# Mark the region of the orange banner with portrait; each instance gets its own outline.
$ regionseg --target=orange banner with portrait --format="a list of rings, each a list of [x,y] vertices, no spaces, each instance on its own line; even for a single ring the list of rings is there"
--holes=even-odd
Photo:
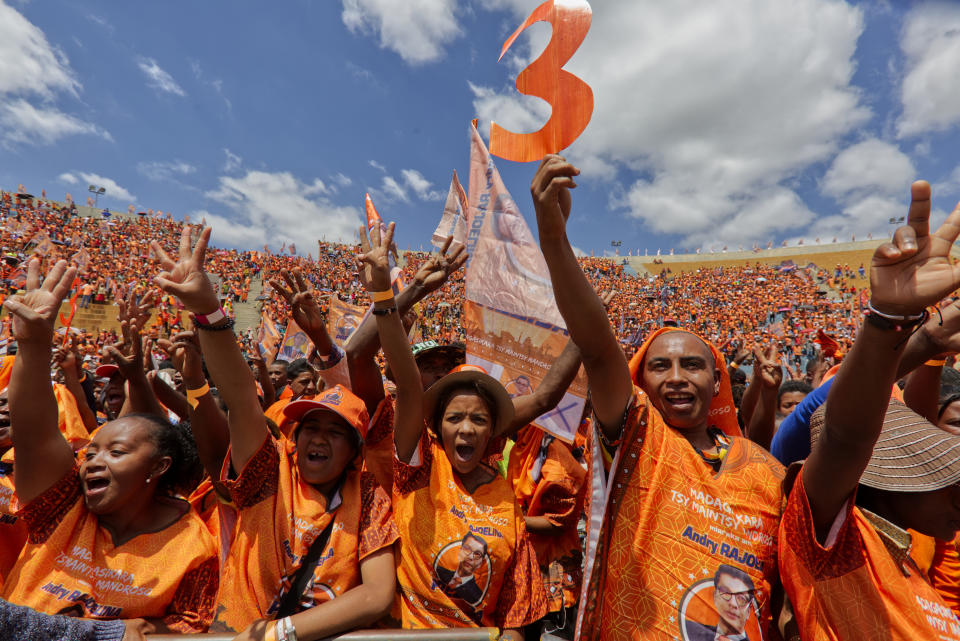
[[[524,318],[471,301],[464,301],[464,321],[468,362],[482,367],[492,376],[501,382],[511,397],[529,394],[535,391],[570,339],[566,330],[528,317]],[[586,377],[582,369],[555,409],[537,419],[534,424],[569,444],[573,443],[582,413],[587,390]]]

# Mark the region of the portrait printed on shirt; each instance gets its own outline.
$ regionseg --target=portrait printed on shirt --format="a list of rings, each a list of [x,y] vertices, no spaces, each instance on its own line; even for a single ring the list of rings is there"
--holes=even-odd
[[[440,590],[460,604],[466,604],[465,611],[482,610],[482,603],[488,589],[491,573],[491,562],[488,552],[487,542],[481,537],[472,533],[467,533],[462,540],[447,544],[439,551],[434,560],[434,589]]]
[[[679,622],[683,641],[714,641],[719,638],[728,641],[763,641],[759,621],[760,605],[757,601],[757,593],[751,577],[743,571],[730,565],[720,564],[712,576],[691,584],[684,593],[679,605]]]

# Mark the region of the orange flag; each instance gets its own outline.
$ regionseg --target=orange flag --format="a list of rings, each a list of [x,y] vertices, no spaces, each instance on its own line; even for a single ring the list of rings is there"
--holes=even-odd
[[[558,152],[570,146],[583,131],[591,119],[594,103],[592,90],[584,81],[562,68],[573,55],[585,38],[592,22],[592,10],[586,0],[547,0],[533,11],[524,23],[504,43],[500,58],[505,54],[519,34],[535,23],[541,21],[549,22],[553,28],[553,36],[542,54],[517,76],[516,85],[520,93],[541,98],[552,106],[551,117],[540,131],[527,134],[517,134],[506,130],[495,123],[491,124],[489,152],[495,156],[519,162],[539,161],[544,155]]]

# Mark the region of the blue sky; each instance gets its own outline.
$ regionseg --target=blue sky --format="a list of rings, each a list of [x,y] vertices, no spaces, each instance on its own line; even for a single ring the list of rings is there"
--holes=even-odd
[[[294,241],[305,254],[319,237],[351,239],[368,190],[385,218],[397,221],[400,247],[426,245],[440,214],[453,168],[467,176],[469,119],[479,115],[484,136],[492,119],[515,131],[534,130],[549,117],[543,102],[518,96],[512,80],[551,35],[548,25],[536,25],[497,63],[501,43],[535,6],[538,0],[345,0],[175,3],[0,0],[0,186],[62,197],[67,190],[82,204],[88,183],[108,187],[103,203],[121,210],[132,204],[212,221],[215,244],[251,247]],[[686,0],[671,3],[595,0],[593,29],[567,68],[591,84],[597,101],[592,123],[568,153],[582,168],[569,232],[576,247],[600,254],[621,239],[623,252],[737,246],[888,233],[888,217],[902,214],[911,179],[931,180],[939,218],[960,198],[960,88],[960,3],[850,3],[822,0],[790,2]],[[498,166],[521,209],[533,223],[528,187],[535,167],[501,160]]]

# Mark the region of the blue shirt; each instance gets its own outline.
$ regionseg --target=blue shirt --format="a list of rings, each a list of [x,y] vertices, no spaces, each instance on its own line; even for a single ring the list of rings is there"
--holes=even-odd
[[[781,423],[772,440],[770,451],[782,464],[787,465],[793,462],[805,459],[810,454],[810,418],[817,408],[825,402],[830,388],[834,379],[832,378],[814,390],[803,399]]]

